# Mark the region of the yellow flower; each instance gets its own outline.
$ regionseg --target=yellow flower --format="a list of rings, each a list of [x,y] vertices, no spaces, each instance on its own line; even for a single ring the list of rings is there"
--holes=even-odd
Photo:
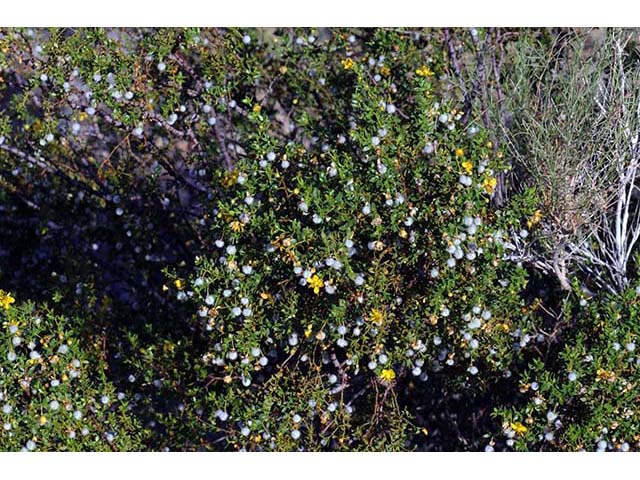
[[[354,64],[353,60],[350,58],[346,58],[341,61],[341,63],[344,69],[347,70],[353,68]]]
[[[308,286],[313,289],[313,290],[315,294],[319,294],[320,290],[324,285],[324,283],[321,278],[314,274],[309,278],[308,282]]]
[[[389,67],[385,66],[384,66],[380,69],[380,73],[384,76],[388,76],[390,74],[390,70]]]
[[[180,279],[176,279],[174,282],[175,287],[180,290],[182,290],[184,287],[184,282]]]
[[[39,421],[40,425],[45,425],[47,423],[47,419],[43,414],[41,417],[40,415]]]
[[[240,232],[243,231],[245,226],[244,223],[241,222],[237,220],[232,222],[231,222],[230,226],[232,231],[236,232]]]
[[[528,429],[523,424],[519,422],[514,422],[516,423],[510,423],[511,428],[516,434],[520,435],[526,433]]]
[[[257,105],[254,105],[253,109],[252,109],[254,113],[260,113],[261,109],[261,106],[259,104],[255,104]]]
[[[283,66],[285,65],[281,66],[279,70],[282,75],[286,74],[288,70],[287,66]]]
[[[385,318],[384,312],[379,309],[375,308],[373,308],[370,313],[369,316],[369,320],[374,323],[378,325],[380,325],[384,322]]]
[[[485,190],[488,194],[492,194],[494,191],[497,184],[497,181],[495,177],[488,177],[483,180],[483,186]]]
[[[473,166],[472,162],[467,160],[467,161],[462,162],[462,166],[466,174],[471,174]]]
[[[541,210],[537,209],[534,213],[531,218],[527,221],[527,224],[528,228],[532,228],[532,227],[540,222],[543,216]]]
[[[313,326],[312,324],[308,324],[306,328],[304,333],[306,338],[308,338],[310,337],[312,333]]]
[[[611,382],[615,381],[616,377],[615,373],[613,372],[609,372],[603,368],[599,368],[596,373],[599,379],[601,380],[605,380]]]
[[[222,180],[222,185],[224,188],[228,188],[232,186],[237,183],[238,176],[239,174],[237,170],[235,170],[231,172],[228,172]]]
[[[385,382],[389,382],[393,381],[396,377],[395,371],[392,369],[384,369],[380,374],[380,379]]]
[[[464,150],[460,148],[459,148],[455,150],[455,155],[456,157],[460,157],[464,156]]]
[[[12,297],[10,293],[3,291],[5,290],[0,290],[0,305],[3,309],[8,310],[11,304],[15,303],[15,299]]]
[[[422,67],[418,69],[417,69],[415,73],[419,76],[424,77],[429,77],[434,75],[434,73],[429,67],[425,66]]]

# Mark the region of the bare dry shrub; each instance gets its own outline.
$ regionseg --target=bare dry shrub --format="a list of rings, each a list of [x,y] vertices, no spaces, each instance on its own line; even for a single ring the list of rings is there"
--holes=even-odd
[[[594,45],[587,32],[574,32],[570,39],[560,37],[549,49],[530,37],[522,37],[514,51],[513,75],[508,82],[507,110],[513,113],[511,126],[505,128],[506,143],[513,159],[518,181],[537,190],[544,219],[538,240],[530,249],[516,237],[514,258],[530,261],[542,269],[554,272],[564,289],[570,289],[572,277],[579,272],[586,275],[581,278],[610,291],[619,291],[628,286],[634,248],[640,235],[640,211],[636,183],[640,153],[638,149],[638,133],[640,126],[640,59],[634,41],[637,31],[611,30],[605,32],[602,40]]]

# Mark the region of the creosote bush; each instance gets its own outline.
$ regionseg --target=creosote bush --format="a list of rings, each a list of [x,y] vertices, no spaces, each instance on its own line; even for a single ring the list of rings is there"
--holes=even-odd
[[[38,308],[30,302],[11,307],[7,300],[12,298],[6,292],[0,291],[2,299],[0,343],[2,347],[0,365],[0,395],[3,450],[90,451],[140,450],[139,424],[128,414],[126,394],[117,391],[106,375],[106,365],[81,346],[83,342],[73,333],[74,321],[56,314],[46,307]]]
[[[635,450],[640,440],[637,432],[636,281],[629,271],[628,288],[603,294],[586,291],[576,280],[566,292],[544,263],[549,222],[542,189],[525,171],[514,147],[522,132],[498,125],[487,109],[504,112],[509,82],[519,74],[515,60],[493,65],[486,53],[512,55],[525,45],[544,57],[550,48],[548,31],[360,29],[5,29],[0,32],[0,315],[0,405],[4,404],[0,445],[3,450],[245,450],[249,451],[512,450]]]
[[[636,351],[638,336],[638,294],[634,291],[626,291],[619,297],[608,295],[601,299],[580,302],[568,301],[564,307],[576,317],[575,323],[566,333],[563,346],[544,362],[537,358],[522,376],[519,391],[525,401],[516,408],[500,410],[499,416],[503,421],[504,435],[497,441],[508,442],[518,450],[561,450],[604,451],[611,450],[628,451],[640,441],[637,385],[640,373],[640,363]]]
[[[372,82],[366,72],[377,69],[347,57],[351,62],[337,60],[336,75],[325,80],[328,87],[353,84],[351,97],[345,94],[335,124],[350,122],[348,129],[335,140],[327,139],[308,149],[291,141],[283,145],[254,141],[248,155],[257,159],[238,163],[234,172],[222,174],[220,194],[211,200],[212,222],[207,236],[217,251],[196,261],[196,273],[188,280],[174,279],[175,297],[195,302],[196,318],[210,344],[200,363],[214,387],[219,386],[220,403],[234,405],[230,421],[238,415],[244,420],[227,425],[233,434],[251,421],[253,434],[233,438],[253,448],[255,434],[273,436],[263,417],[244,419],[255,407],[244,397],[243,391],[268,388],[273,374],[298,371],[316,379],[321,395],[314,408],[288,412],[283,402],[275,402],[270,416],[302,415],[305,420],[290,429],[307,434],[297,443],[305,448],[335,442],[347,448],[367,446],[378,429],[396,415],[404,414],[390,390],[407,377],[425,383],[432,371],[455,370],[457,388],[487,388],[509,368],[512,320],[505,318],[513,308],[525,307],[516,294],[526,283],[526,273],[514,264],[502,264],[503,238],[513,219],[507,212],[491,213],[488,205],[499,163],[482,131],[471,134],[458,123],[462,113],[438,101],[426,66],[398,72],[396,89],[410,91],[415,101],[400,104],[407,121],[382,106],[385,88]],[[365,439],[350,435],[340,416],[357,415],[363,401],[387,413],[370,419]],[[251,117],[257,136],[268,131],[267,118],[257,111]],[[305,384],[291,387],[290,395],[312,401]],[[282,448],[276,437],[268,444],[272,448]]]

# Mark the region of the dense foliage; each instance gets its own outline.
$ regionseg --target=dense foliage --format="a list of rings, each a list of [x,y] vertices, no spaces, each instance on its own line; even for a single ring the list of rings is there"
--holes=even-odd
[[[600,294],[576,277],[570,292],[539,259],[548,252],[545,193],[518,159],[528,152],[511,140],[503,98],[519,73],[514,53],[526,47],[552,52],[558,38],[584,40],[579,32],[477,30],[331,29],[6,29],[0,32],[0,347],[1,450],[171,450],[330,451],[379,450],[629,450],[639,448],[637,333],[640,327],[635,286]],[[508,57],[498,67],[488,52]]]

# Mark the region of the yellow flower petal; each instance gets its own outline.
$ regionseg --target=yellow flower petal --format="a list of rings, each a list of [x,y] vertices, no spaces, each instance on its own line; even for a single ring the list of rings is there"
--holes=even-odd
[[[516,422],[514,423],[510,423],[511,428],[516,434],[520,435],[526,433],[528,430],[526,426],[525,426],[520,422]]]
[[[0,305],[3,309],[8,310],[10,306],[14,303],[15,303],[15,299],[12,297],[10,293],[3,291],[5,290],[0,290]]]
[[[415,73],[419,76],[424,77],[429,77],[434,75],[434,72],[426,66],[420,67],[422,68],[417,69]]]
[[[394,370],[392,369],[384,369],[380,374],[380,379],[386,382],[390,382],[394,380],[396,378],[396,374]]]
[[[384,322],[385,318],[384,312],[379,309],[375,308],[373,308],[369,314],[369,320],[373,323],[380,325]]]
[[[319,294],[320,290],[324,285],[323,281],[319,276],[314,274],[308,279],[307,283],[310,288],[312,288],[315,294]]]
[[[495,188],[497,185],[497,179],[494,177],[488,177],[483,180],[483,186],[485,190],[488,194],[492,194],[494,192]]]
[[[341,63],[344,69],[347,70],[353,68],[354,64],[353,60],[350,58],[346,58],[341,61]]]

